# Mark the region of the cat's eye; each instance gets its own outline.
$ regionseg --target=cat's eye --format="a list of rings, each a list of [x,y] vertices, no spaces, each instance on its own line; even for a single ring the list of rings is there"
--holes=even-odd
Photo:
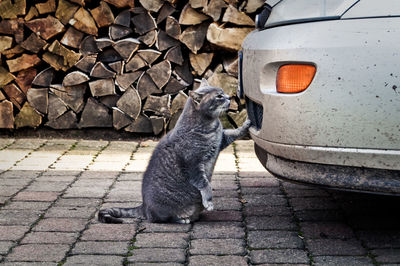
[[[221,95],[217,95],[216,98],[218,99],[222,99],[223,97],[223,95],[219,94]]]

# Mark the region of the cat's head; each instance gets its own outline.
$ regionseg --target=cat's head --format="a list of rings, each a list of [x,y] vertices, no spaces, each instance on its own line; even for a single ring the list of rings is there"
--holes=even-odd
[[[219,117],[222,113],[227,111],[229,107],[230,103],[230,97],[226,94],[224,92],[221,88],[214,87],[209,85],[207,81],[203,79],[198,89],[190,92],[190,99],[193,103],[196,109],[200,111],[204,115],[211,118],[215,118]]]

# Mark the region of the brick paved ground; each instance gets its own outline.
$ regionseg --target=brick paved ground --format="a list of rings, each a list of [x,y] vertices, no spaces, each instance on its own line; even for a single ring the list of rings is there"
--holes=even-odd
[[[240,265],[268,264],[311,265],[400,265],[400,221],[398,215],[400,208],[400,199],[394,198],[338,192],[291,184],[275,179],[263,169],[254,155],[251,141],[239,141],[221,154],[213,179],[215,210],[204,214],[199,221],[189,225],[165,224],[152,224],[132,219],[117,225],[101,224],[96,221],[96,213],[101,207],[120,206],[137,206],[141,200],[141,177],[151,153],[156,143],[151,141],[137,142],[111,141],[20,139],[0,139],[0,265],[124,265],[128,264],[145,265],[152,263],[165,265]]]

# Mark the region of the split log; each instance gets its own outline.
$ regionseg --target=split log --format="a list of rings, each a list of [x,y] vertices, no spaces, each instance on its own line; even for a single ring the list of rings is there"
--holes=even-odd
[[[146,63],[150,65],[151,64],[157,60],[162,53],[156,50],[150,49],[145,49],[143,50],[139,50],[137,53]]]
[[[82,112],[81,118],[78,125],[79,128],[98,127],[112,127],[112,116],[110,113],[108,108],[94,99],[95,98],[89,98]]]
[[[152,130],[154,134],[155,135],[159,135],[165,128],[165,118],[156,116],[150,116],[150,120],[152,125]]]
[[[33,81],[35,77],[37,72],[35,68],[28,68],[30,69],[23,70],[18,73],[16,78],[15,81],[24,94],[26,95],[27,91],[31,88],[32,81]]]
[[[1,102],[0,103],[0,128],[14,128],[14,123],[13,108],[13,104],[9,101],[5,100]]]
[[[222,11],[222,9],[227,7],[228,5],[223,1],[225,0],[210,0],[208,4],[208,5],[203,8],[203,12],[209,16],[215,21],[218,21],[220,18]]]
[[[84,100],[84,96],[87,89],[87,84],[85,83],[86,84],[82,84],[74,86],[62,87],[62,85],[52,85],[50,88],[51,92],[52,92],[56,95],[70,108],[76,113],[80,113],[81,112],[83,108],[85,103]]]
[[[64,25],[57,19],[49,15],[48,17],[35,19],[27,22],[25,24],[31,31],[37,34],[42,38],[45,40],[47,40],[59,34],[65,30]]]
[[[192,67],[198,76],[202,76],[211,63],[214,56],[214,54],[212,53],[205,53],[197,54],[189,53],[190,63]]]
[[[143,59],[137,54],[136,55],[132,57],[130,61],[125,65],[125,70],[126,72],[137,71],[137,70],[142,68],[146,66],[147,66],[147,62]]]
[[[164,59],[166,59],[171,62],[175,63],[179,65],[182,65],[183,61],[184,61],[180,45],[173,47],[169,49],[166,53],[164,57]]]
[[[15,72],[30,68],[31,67],[35,66],[41,62],[40,58],[36,55],[32,55],[24,54],[23,55],[15,59],[9,60],[6,61],[7,64],[9,69],[11,73]]]
[[[235,98],[233,96],[230,101],[229,110],[237,111],[239,110],[239,106]]]
[[[156,41],[158,36],[158,32],[156,30],[152,30],[143,35],[138,37],[138,41],[139,40],[149,47],[153,46],[154,45]]]
[[[176,40],[168,35],[164,31],[160,30],[158,33],[158,37],[156,41],[156,48],[157,46],[158,50],[163,51],[171,47],[176,46],[180,43]]]
[[[194,25],[199,24],[208,19],[209,18],[208,16],[201,13],[192,8],[189,4],[186,4],[182,11],[181,12],[179,19],[179,24],[184,25]]]
[[[110,26],[114,21],[114,16],[112,11],[106,2],[102,1],[101,1],[99,6],[91,10],[90,11],[91,14],[96,23],[99,28],[107,26]]]
[[[208,0],[189,0],[189,3],[192,8],[203,8],[203,7],[207,6],[208,2]]]
[[[138,118],[127,127],[124,128],[125,131],[136,133],[153,133],[153,129],[152,124],[150,120],[147,116],[143,115],[139,115]]]
[[[157,86],[160,90],[166,85],[171,76],[171,65],[169,61],[165,60],[161,62],[155,65],[154,65],[148,70],[146,72]]]
[[[0,52],[2,52],[6,50],[11,48],[13,43],[13,38],[8,36],[0,36]]]
[[[114,21],[114,24],[121,25],[121,26],[130,27],[131,17],[131,12],[129,10],[125,10],[121,12],[117,15],[117,16]]]
[[[113,40],[117,40],[123,38],[127,36],[133,32],[131,28],[119,25],[111,25],[109,28],[109,37]]]
[[[11,102],[19,109],[21,109],[24,102],[26,98],[25,94],[19,89],[17,85],[13,83],[10,83],[3,87],[3,90],[6,94]]]
[[[265,1],[263,0],[247,0],[246,3],[246,4],[242,10],[248,13],[253,13],[257,11],[257,10],[263,6]]]
[[[58,2],[58,6],[55,14],[56,18],[60,20],[62,24],[66,25],[74,15],[77,10],[78,10],[79,6],[70,2],[71,1],[63,0],[59,0]],[[26,18],[25,18],[25,20],[30,20]],[[35,7],[36,11],[37,12],[37,9]],[[31,11],[34,12],[36,12],[35,11]]]
[[[124,91],[128,89],[142,74],[144,72],[140,71],[135,71],[137,72],[132,72],[121,74],[116,76],[115,82],[119,87],[122,91]]]
[[[7,84],[14,80],[15,78],[15,76],[8,72],[4,67],[0,66],[0,87],[2,87]]]
[[[173,114],[170,119],[168,125],[167,130],[170,131],[175,127],[178,120],[182,112],[182,110],[179,110],[179,111]]]
[[[168,2],[164,2],[164,3],[159,12],[156,22],[158,24],[160,23],[175,12],[176,12],[176,9],[169,4]]]
[[[28,12],[24,18],[25,21],[29,21],[33,18],[35,18],[39,16],[39,12],[37,10],[35,6],[31,6],[31,7]]]
[[[239,25],[252,26],[254,26],[254,22],[246,13],[242,12],[241,12],[231,5],[230,4],[224,14],[223,19],[222,17],[222,22],[228,22]]]
[[[107,79],[101,79],[89,82],[89,85],[92,96],[99,96],[114,95],[116,94],[114,80],[111,78]]]
[[[36,128],[41,125],[42,121],[42,116],[38,113],[30,106],[28,102],[26,102],[23,106],[19,113],[16,115],[15,120],[15,125],[16,129],[22,128],[23,127],[27,127]]]
[[[237,128],[238,127],[242,126],[245,121],[246,121],[247,117],[247,113],[246,109],[241,110],[243,111],[237,112],[228,112],[228,116],[232,119],[235,124],[234,126]]]
[[[113,5],[118,8],[133,8],[134,6],[134,0],[103,0],[106,2],[112,5]]]
[[[207,23],[203,23],[198,25],[188,27],[188,28],[183,31],[180,37],[180,41],[186,45],[192,52],[196,54],[198,50],[200,50],[203,45],[206,36],[208,31],[209,24]]]
[[[216,23],[212,23],[208,28],[207,35],[207,40],[211,43],[221,47],[229,50],[233,50],[237,51],[241,49],[241,45],[244,39],[253,29],[251,28],[224,28],[220,26]]]
[[[48,89],[46,88],[32,88],[28,90],[27,94],[27,98],[30,105],[31,106],[36,110],[42,114],[47,114],[48,110]]]
[[[64,87],[67,86],[72,86],[81,84],[86,82],[90,80],[89,76],[79,71],[75,71],[71,72],[64,77],[62,84]]]
[[[97,54],[99,51],[96,39],[91,35],[87,35],[82,41],[79,46],[79,52],[83,55],[88,55]]]
[[[21,43],[21,47],[25,49],[34,53],[38,53],[47,43],[47,42],[43,40],[34,33],[32,33],[26,40]]]
[[[61,116],[63,114],[68,111],[67,107],[61,99],[55,95],[51,94],[49,94],[48,103],[48,111],[47,118],[50,120],[54,120]]]
[[[32,86],[33,85],[44,87],[49,87],[53,80],[55,73],[54,69],[53,69],[50,67],[49,67],[38,73],[32,82]]]
[[[95,40],[97,48],[97,49],[101,51],[105,48],[112,47],[115,43],[114,41],[108,38],[100,38]]]
[[[226,94],[230,96],[234,96],[236,94],[237,84],[237,78],[233,77],[226,73],[221,72],[222,70],[222,66],[218,66],[216,70],[214,70],[213,74],[207,80],[209,84],[213,86],[222,88]]]
[[[162,6],[164,2],[163,0],[139,0],[140,3],[146,10],[154,12],[158,12]]]
[[[177,77],[179,81],[181,79],[189,85],[193,83],[193,76],[190,69],[189,65],[188,60],[184,60],[183,64],[180,67],[179,65],[175,67],[174,72]]]
[[[171,104],[171,113],[174,114],[180,111],[181,110],[183,110],[185,105],[188,98],[188,97],[185,93],[181,92],[177,94],[177,95],[174,99]]]
[[[16,56],[25,52],[26,50],[23,48],[19,44],[10,49],[6,50],[2,52],[1,51],[0,58],[3,54],[7,59],[12,58]]]
[[[116,104],[116,105],[120,110],[133,119],[137,119],[141,111],[141,99],[138,92],[135,88],[131,87],[129,87],[120,98]]]
[[[74,3],[78,4],[83,7],[84,7],[86,3],[84,2],[89,1],[91,0],[68,0]]]
[[[169,81],[165,87],[164,89],[165,93],[171,94],[175,94],[183,90],[187,87],[187,84],[179,82],[175,77],[171,76],[170,80]]]
[[[6,100],[6,98],[4,94],[0,91],[0,102],[4,100]]]
[[[43,3],[39,3],[35,4],[35,6],[39,14],[44,14],[51,13],[56,11],[56,4],[55,0],[47,0],[47,1]]]
[[[70,110],[54,120],[49,120],[45,125],[54,129],[71,129],[78,128],[77,117],[75,113],[71,110]]]
[[[106,79],[109,78],[114,78],[116,74],[116,73],[109,69],[101,62],[97,62],[94,66],[90,73],[90,76],[93,77]]]
[[[13,36],[16,42],[17,43],[21,43],[24,39],[24,20],[20,18],[16,19],[4,20],[0,21],[0,33],[8,34]]]
[[[81,54],[68,49],[57,41],[56,39],[48,48],[48,51],[55,55],[57,55],[62,58],[62,62],[61,63],[58,59],[57,62],[53,62],[56,66],[55,68],[61,69],[65,71],[74,66],[79,60],[81,56]],[[46,61],[44,58],[44,54],[42,58]]]
[[[97,60],[104,63],[110,63],[123,60],[122,59],[122,58],[116,50],[115,52],[115,49],[111,47],[109,47],[98,53]]]
[[[157,86],[153,81],[150,76],[146,73],[143,73],[141,77],[139,78],[137,86],[138,91],[141,98],[141,99],[145,99],[148,96],[154,93],[159,93],[163,92],[159,90]]]
[[[113,127],[118,130],[119,130],[127,126],[133,122],[133,120],[118,108],[114,107],[113,110]]]
[[[97,58],[97,54],[93,54],[95,55],[87,55],[81,58],[75,65],[78,69],[86,73],[90,73],[95,63]]]
[[[146,100],[143,109],[144,112],[151,112],[155,114],[163,116],[167,118],[171,116],[171,108],[170,110],[171,102],[171,95],[157,96],[150,95]]]
[[[105,105],[111,109],[111,108],[116,107],[116,104],[120,97],[119,95],[109,95],[105,96],[99,97],[100,102]]]
[[[7,0],[2,0],[0,3],[0,17],[3,19],[11,19],[15,18],[19,15],[25,15],[26,9],[26,0],[13,0],[15,1]]]
[[[236,77],[238,77],[238,57],[236,56],[231,56],[233,57],[228,57],[223,59],[223,66],[225,71],[230,75]]]
[[[89,12],[82,7],[75,12],[73,18],[69,21],[69,25],[70,24],[78,30],[86,33],[90,35],[94,35],[97,36],[98,32],[98,30],[95,22],[93,18]]]
[[[117,75],[121,75],[123,71],[124,65],[124,61],[118,61],[110,63],[108,65]]]
[[[123,39],[116,42],[115,43],[113,46],[113,47],[121,56],[124,60],[129,60],[133,54],[139,47],[140,42],[136,39],[132,38],[126,38],[128,39]]]
[[[168,18],[167,16],[165,30],[168,35],[173,38],[179,40],[179,38],[181,34],[181,28],[179,22],[174,17],[170,16]]]
[[[157,26],[156,22],[149,12],[144,12],[146,13],[141,13],[132,17],[132,23],[134,24],[135,28],[135,32],[139,34],[140,35],[142,35],[148,32],[157,28]]]
[[[61,44],[74,48],[79,48],[80,45],[84,37],[84,33],[81,32],[72,27],[69,27],[68,29],[61,40]]]

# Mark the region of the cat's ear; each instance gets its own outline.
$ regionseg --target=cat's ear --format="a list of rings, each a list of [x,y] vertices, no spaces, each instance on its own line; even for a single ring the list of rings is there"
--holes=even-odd
[[[202,78],[200,85],[200,87],[206,87],[210,86],[208,82],[205,78]]]
[[[191,91],[190,90],[189,95],[193,100],[196,105],[199,105],[201,100],[203,96],[203,94],[201,94],[195,91]]]

